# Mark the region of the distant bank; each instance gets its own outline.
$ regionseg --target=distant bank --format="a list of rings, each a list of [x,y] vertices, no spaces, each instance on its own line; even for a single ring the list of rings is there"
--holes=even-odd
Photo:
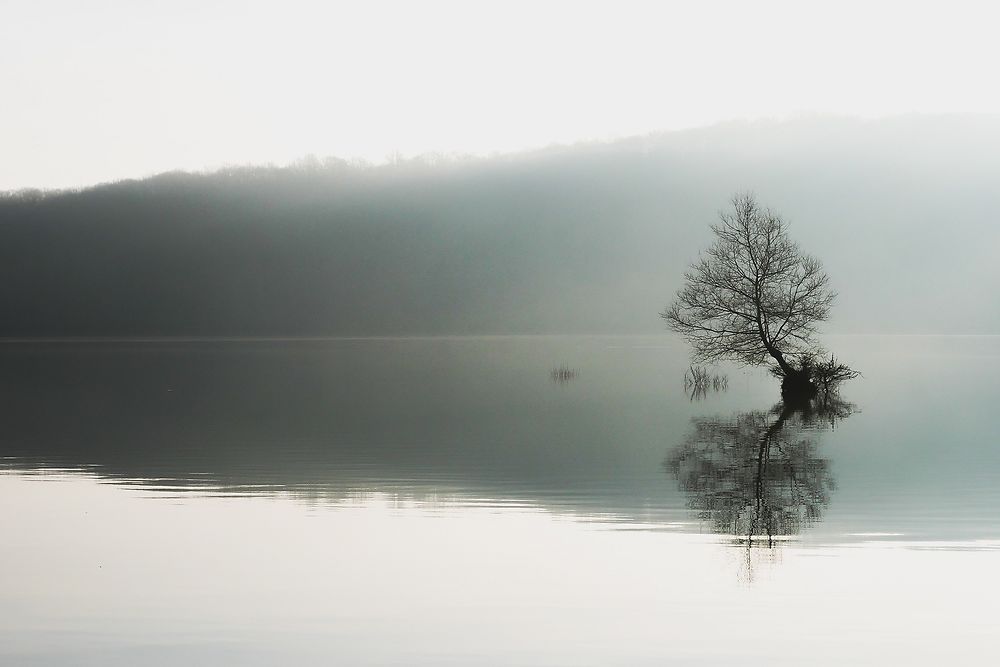
[[[735,190],[752,189],[786,213],[803,248],[822,255],[840,295],[831,331],[1000,332],[999,224],[1000,120],[979,116],[912,117],[866,122],[831,118],[725,125],[699,130],[466,161],[413,161],[370,168],[331,160],[284,168],[239,168],[203,175],[175,173],[72,192],[9,194],[0,198],[0,332],[2,339],[262,339],[509,333],[658,333],[662,325],[657,315],[678,286],[682,270],[707,240],[707,225]]]

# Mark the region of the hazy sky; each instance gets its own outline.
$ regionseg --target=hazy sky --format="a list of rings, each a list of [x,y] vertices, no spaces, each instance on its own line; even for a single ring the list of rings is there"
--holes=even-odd
[[[994,36],[999,12],[987,3],[847,2],[469,2],[299,2],[103,0],[0,0],[0,188],[72,186],[178,168],[194,169],[244,162],[285,162],[309,154],[380,159],[391,153],[507,151],[542,145],[704,125],[726,119],[830,112],[865,116],[944,111],[1000,112],[1000,89],[993,84],[1000,43]]]

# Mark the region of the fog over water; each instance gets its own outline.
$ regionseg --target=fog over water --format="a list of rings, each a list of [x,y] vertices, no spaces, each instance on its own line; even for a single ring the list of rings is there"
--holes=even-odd
[[[785,122],[735,123],[600,144],[584,144],[492,158],[426,159],[372,167],[311,158],[292,168],[235,168],[202,175],[174,173],[64,193],[11,193],[0,200],[0,336],[253,336],[556,333],[655,333],[663,329],[658,315],[679,285],[685,267],[710,240],[709,226],[735,191],[750,190],[790,221],[792,238],[823,260],[840,297],[827,330],[846,333],[987,333],[1000,331],[999,224],[1000,120],[990,116],[905,116],[871,121],[818,117]]]
[[[824,664],[976,664],[995,647],[996,559],[1000,549],[1000,450],[996,446],[996,380],[1000,356],[998,281],[1000,121],[992,117],[913,117],[877,121],[819,118],[783,123],[739,123],[692,131],[488,158],[428,159],[373,166],[310,158],[291,168],[247,167],[206,174],[168,174],[77,191],[9,193],[0,204],[0,532],[0,662],[20,665],[323,664],[387,665]],[[862,373],[825,402],[781,403],[778,382],[762,369],[713,366],[726,380],[693,393],[683,382],[691,351],[659,318],[698,251],[709,244],[715,214],[743,189],[791,220],[790,236],[823,260],[839,297],[820,342]]]

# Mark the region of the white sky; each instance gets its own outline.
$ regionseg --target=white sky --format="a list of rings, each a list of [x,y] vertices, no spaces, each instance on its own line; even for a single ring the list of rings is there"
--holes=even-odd
[[[781,117],[809,111],[875,116],[912,112],[1000,112],[1000,87],[995,83],[1000,46],[996,33],[1000,12],[987,3],[698,1],[646,3],[528,2],[299,2],[103,0],[0,1],[0,188],[73,186],[179,168],[196,169],[245,162],[285,162],[310,154],[381,159],[391,153],[489,152],[703,125],[735,118]]]

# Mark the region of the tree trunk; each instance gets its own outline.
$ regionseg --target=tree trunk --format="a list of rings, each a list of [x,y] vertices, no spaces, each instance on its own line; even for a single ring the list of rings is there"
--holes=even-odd
[[[818,391],[812,380],[812,370],[807,364],[800,369],[796,369],[788,363],[780,351],[765,341],[765,347],[777,363],[783,374],[781,389],[782,399],[789,403],[796,403],[809,400],[815,396]]]
[[[781,389],[781,394],[784,401],[790,404],[797,404],[805,402],[815,397],[818,392],[817,388],[811,379],[811,372],[807,367],[800,370],[793,370],[791,374],[786,374],[782,380]]]
[[[777,363],[785,377],[795,374],[797,372],[786,360],[779,350],[766,341],[764,341],[765,348],[772,357]]]

